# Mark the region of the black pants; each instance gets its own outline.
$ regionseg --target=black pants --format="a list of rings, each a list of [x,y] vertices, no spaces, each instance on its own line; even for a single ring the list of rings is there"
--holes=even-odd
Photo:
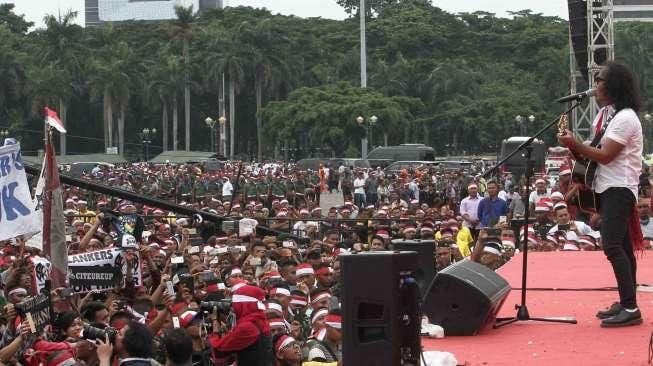
[[[613,269],[617,282],[621,306],[631,309],[637,307],[636,296],[636,260],[632,243],[629,234],[629,222],[635,203],[635,198],[632,192],[626,188],[611,188],[600,194],[601,234],[603,250]]]

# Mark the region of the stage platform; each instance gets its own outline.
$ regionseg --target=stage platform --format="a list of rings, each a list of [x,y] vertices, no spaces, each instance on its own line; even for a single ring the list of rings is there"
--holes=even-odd
[[[638,300],[645,322],[639,326],[611,329],[600,328],[600,321],[595,318],[595,313],[618,299],[615,283],[611,268],[602,252],[529,252],[528,263],[529,270],[527,288],[534,288],[527,293],[527,306],[532,317],[574,316],[579,321],[577,325],[536,322],[519,322],[497,329],[487,328],[477,336],[463,337],[446,337],[442,339],[421,338],[425,350],[447,351],[454,354],[460,365],[540,365],[553,366],[576,365],[648,365],[648,352],[653,322],[653,293],[638,291]],[[512,285],[512,290],[499,313],[500,317],[515,316],[514,305],[520,303],[522,259],[521,253],[497,271]],[[653,284],[653,252],[649,251],[639,260],[637,282],[643,284]]]

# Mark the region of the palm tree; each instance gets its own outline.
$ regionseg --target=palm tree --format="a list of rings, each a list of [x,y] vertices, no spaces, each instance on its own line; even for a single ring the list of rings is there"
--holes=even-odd
[[[63,124],[66,125],[67,109],[67,103],[70,98],[81,86],[81,63],[80,61],[82,52],[81,47],[81,34],[82,28],[72,23],[77,16],[77,12],[70,11],[62,16],[55,17],[51,15],[44,16],[44,21],[46,28],[37,33],[40,37],[43,43],[38,54],[41,66],[50,65],[56,69],[58,73],[62,73],[65,77],[59,78],[58,93],[58,108],[59,116]],[[65,135],[60,135],[60,154],[66,155],[66,140]]]
[[[277,88],[284,84],[290,88],[289,81],[291,74],[288,63],[284,60],[288,56],[289,40],[280,34],[279,30],[274,28],[274,23],[272,19],[265,19],[260,22],[248,32],[242,32],[247,38],[250,43],[250,47],[252,54],[252,67],[254,74],[256,109],[257,149],[257,160],[262,162],[263,152],[263,125],[261,111],[263,100],[263,92],[268,92]],[[241,31],[248,28],[241,27]]]
[[[216,69],[211,74],[222,74],[226,75],[228,79],[229,97],[229,119],[228,119],[230,139],[229,158],[233,159],[235,147],[235,98],[238,87],[245,78],[246,61],[251,56],[251,51],[248,47],[244,47],[239,38],[239,30],[243,27],[237,27],[228,33],[214,39],[209,48],[214,51],[207,56],[207,61]]]
[[[5,111],[10,108],[12,104],[17,102],[21,95],[21,90],[24,85],[25,75],[25,71],[19,59],[19,53],[15,50],[21,40],[4,27],[0,27],[0,39],[4,39],[0,44],[0,118],[6,117]]]
[[[185,78],[186,84],[184,87],[185,123],[185,150],[190,151],[190,83],[190,40],[193,34],[193,24],[197,18],[193,11],[193,6],[188,7],[176,6],[175,11],[176,17],[173,21],[169,31],[172,41],[182,41],[183,49],[183,54],[185,66]]]
[[[173,150],[177,150],[178,144],[178,96],[180,91],[183,90],[186,84],[185,73],[185,66],[182,57],[171,54],[164,50],[158,54],[160,62],[150,64],[150,73],[148,76],[148,82],[146,86],[146,95],[152,98],[156,98],[161,102],[162,108],[162,139],[164,152],[169,149],[168,133],[168,126],[169,118],[168,111],[172,109],[172,120]]]
[[[92,70],[90,82],[94,94],[99,96],[101,93],[103,102],[103,113],[105,124],[105,143],[106,147],[113,146],[113,126],[114,108],[117,107],[119,111],[118,118],[118,146],[119,154],[123,156],[125,141],[124,134],[125,110],[130,94],[130,86],[134,79],[135,69],[131,54],[131,50],[125,42],[118,42],[118,43],[106,45],[98,54],[91,64],[91,70]]]

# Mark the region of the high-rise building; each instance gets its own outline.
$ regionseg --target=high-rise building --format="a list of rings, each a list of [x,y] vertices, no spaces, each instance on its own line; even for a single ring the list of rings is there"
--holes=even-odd
[[[653,0],[613,0],[614,7],[613,10],[614,21],[620,22],[627,21],[644,21],[649,22],[653,21]]]
[[[174,6],[188,6],[192,5],[195,9],[202,10],[214,8],[222,8],[223,4],[223,0],[85,0],[85,22],[86,26],[95,26],[100,25],[106,22],[117,22],[131,20],[162,20],[175,18]]]

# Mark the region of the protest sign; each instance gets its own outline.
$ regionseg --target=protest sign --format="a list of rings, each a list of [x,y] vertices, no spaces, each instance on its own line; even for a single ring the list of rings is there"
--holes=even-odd
[[[93,290],[106,290],[122,286],[127,272],[131,272],[131,279],[135,286],[142,286],[142,280],[138,252],[132,252],[134,259],[129,265],[125,259],[126,251],[120,248],[109,248],[101,250],[83,253],[68,256],[68,274],[71,287],[75,293],[87,292]]]
[[[29,258],[33,264],[33,282],[34,288],[36,293],[40,293],[43,288],[44,290],[47,279],[50,279],[51,268],[51,264],[49,260],[45,258],[38,256],[33,256]]]
[[[31,196],[30,191],[22,161],[19,143],[0,147],[0,241],[10,239],[23,234],[30,234],[41,231],[41,222],[36,213],[40,208],[35,206]]]
[[[31,317],[36,333],[40,333],[44,330],[45,326],[49,324],[51,320],[51,312],[50,293],[45,293],[37,296],[30,297],[15,305],[16,310],[21,317],[26,318]]]

